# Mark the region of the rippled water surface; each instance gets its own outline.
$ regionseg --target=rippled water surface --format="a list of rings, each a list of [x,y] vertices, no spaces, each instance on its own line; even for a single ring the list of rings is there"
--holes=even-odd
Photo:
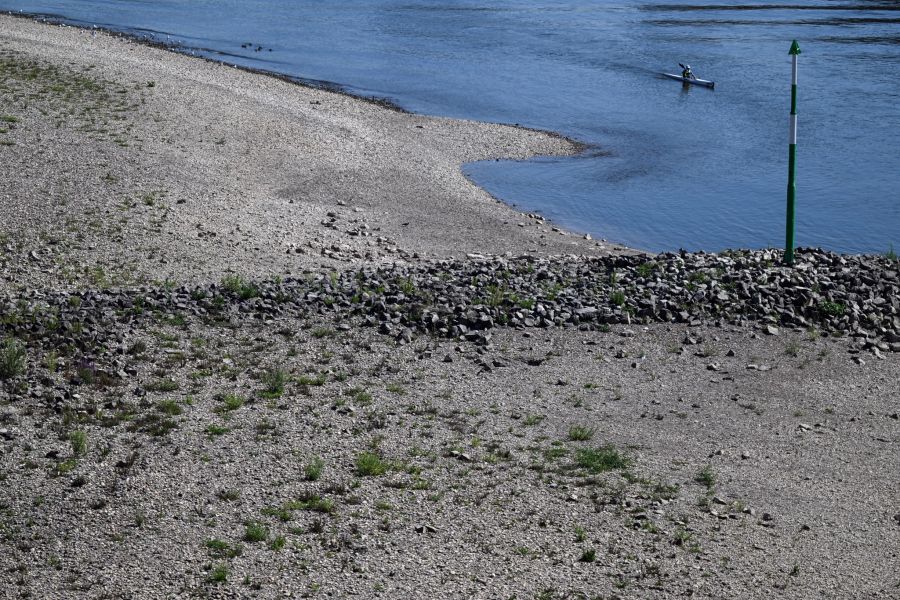
[[[0,9],[40,13],[171,40],[224,60],[305,78],[337,82],[356,92],[384,96],[416,112],[518,124],[560,131],[592,146],[582,157],[522,162],[490,162],[468,165],[465,172],[495,195],[524,209],[538,211],[573,229],[651,250],[778,246],[783,244],[790,75],[789,46],[795,37],[800,45],[797,243],[853,252],[883,252],[900,243],[900,2],[804,0],[775,4],[756,2],[594,2],[502,0],[475,2],[346,0],[342,2],[261,0],[0,0]],[[679,69],[677,62],[689,62],[700,77],[716,80],[716,89],[687,88],[658,74]]]

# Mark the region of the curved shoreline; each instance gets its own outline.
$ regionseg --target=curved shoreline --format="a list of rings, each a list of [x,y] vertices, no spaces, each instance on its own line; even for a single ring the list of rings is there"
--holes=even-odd
[[[139,203],[130,235],[99,236],[92,247],[78,250],[84,264],[106,264],[121,248],[108,240],[119,238],[137,254],[127,261],[138,279],[157,277],[218,279],[223,271],[235,270],[249,276],[265,272],[284,275],[300,262],[305,265],[463,256],[467,254],[603,254],[628,250],[572,234],[502,203],[466,178],[461,165],[479,160],[574,154],[582,147],[559,135],[519,127],[414,114],[342,92],[313,87],[285,76],[236,68],[215,60],[190,56],[159,44],[139,43],[121,34],[88,33],[88,29],[42,23],[23,16],[0,16],[11,25],[4,30],[4,46],[42,67],[39,71],[62,82],[15,80],[21,94],[37,93],[43,108],[19,103],[10,107],[23,120],[10,129],[5,165],[11,193],[38,206],[45,202],[42,179],[25,175],[36,168],[31,155],[58,137],[44,171],[63,196],[77,198],[88,188],[102,206],[114,206],[124,195],[133,198],[164,191],[153,204],[167,216],[163,224]],[[18,235],[51,227],[49,210],[11,220],[8,227]],[[66,117],[52,123],[45,113],[97,113],[76,127]],[[103,92],[98,104],[77,87],[86,76]],[[60,221],[94,208],[79,201]],[[148,252],[163,268],[162,274],[145,263]],[[122,167],[124,173],[107,172],[106,163]],[[73,100],[66,97],[67,86],[77,91]],[[189,242],[172,245],[171,237]]]
[[[319,89],[343,95],[401,113],[448,118],[424,113],[416,113],[405,108],[390,98],[353,92],[346,84],[333,81],[294,76],[269,69],[259,68],[227,62],[226,58],[218,59],[200,54],[193,54],[194,51],[227,56],[224,52],[208,48],[196,47],[174,43],[170,44],[138,34],[134,28],[117,29],[110,27],[92,25],[85,22],[59,15],[40,13],[15,13],[11,11],[0,11],[0,15],[5,15],[50,25],[72,27],[87,31],[98,31],[143,45],[218,64],[312,89]],[[571,156],[575,157],[592,149],[599,149],[598,145],[585,142],[565,135],[553,130],[525,126],[515,123],[488,121],[478,121],[485,123],[515,128],[546,135],[565,141],[573,146]],[[501,202],[511,206],[507,201],[497,198]]]

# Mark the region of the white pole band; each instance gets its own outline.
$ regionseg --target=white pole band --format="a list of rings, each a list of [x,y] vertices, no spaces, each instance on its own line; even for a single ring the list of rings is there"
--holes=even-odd
[[[797,86],[798,80],[798,59],[797,55],[792,55],[792,84]]]
[[[793,145],[797,145],[797,115],[790,115],[789,144]]]

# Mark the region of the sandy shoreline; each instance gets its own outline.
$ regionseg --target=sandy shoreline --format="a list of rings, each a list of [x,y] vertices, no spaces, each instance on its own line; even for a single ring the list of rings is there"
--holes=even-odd
[[[0,15],[0,568],[0,598],[346,598],[893,598],[897,595],[900,536],[900,432],[896,384],[900,377],[900,278],[895,260],[802,252],[796,271],[779,267],[776,252],[646,257],[562,231],[512,210],[466,180],[458,167],[475,159],[568,154],[572,144],[543,132],[402,113],[340,94],[300,86],[109,36]]]
[[[69,216],[85,209],[113,214],[123,202],[137,205],[122,211],[118,246],[81,249],[85,263],[106,264],[115,253],[122,282],[152,278],[216,280],[228,270],[251,276],[286,274],[300,265],[337,266],[357,260],[394,260],[412,257],[442,258],[470,253],[603,254],[617,246],[588,240],[512,210],[469,182],[459,170],[462,163],[491,158],[512,158],[571,153],[576,147],[560,137],[511,127],[428,117],[397,112],[336,93],[300,86],[113,37],[70,27],[49,26],[4,16],[4,49],[25,61],[32,57],[66,63],[66,71],[49,73],[29,84],[43,89],[40,101],[24,111],[14,105],[7,108],[19,121],[9,134],[16,145],[5,147],[2,176],[13,184],[1,200],[24,199],[38,205],[49,186],[76,199],[64,212]],[[52,127],[65,143],[79,146],[77,156],[63,152],[42,156],[41,179],[13,176],[34,169],[32,150]],[[40,219],[18,218],[7,223],[7,232],[58,229],[62,214],[49,205]],[[72,97],[52,91],[56,82],[64,85],[86,78],[97,87]],[[157,261],[152,274],[140,268],[148,253]],[[67,113],[87,113],[73,132]],[[49,124],[40,111],[60,114],[57,123]],[[78,203],[78,196],[90,196],[90,205]]]

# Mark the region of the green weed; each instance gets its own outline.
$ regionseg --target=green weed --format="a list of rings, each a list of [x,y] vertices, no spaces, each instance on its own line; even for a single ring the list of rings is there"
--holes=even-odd
[[[576,465],[581,468],[595,474],[609,471],[627,468],[630,464],[630,460],[611,445],[607,445],[597,448],[589,448],[579,449],[576,454]]]
[[[595,429],[593,428],[582,426],[571,426],[568,433],[569,440],[574,441],[586,441],[591,439],[595,433]]]
[[[356,463],[356,471],[359,476],[379,476],[385,473],[389,469],[389,464],[382,460],[377,454],[370,452],[362,452],[357,456]]]

